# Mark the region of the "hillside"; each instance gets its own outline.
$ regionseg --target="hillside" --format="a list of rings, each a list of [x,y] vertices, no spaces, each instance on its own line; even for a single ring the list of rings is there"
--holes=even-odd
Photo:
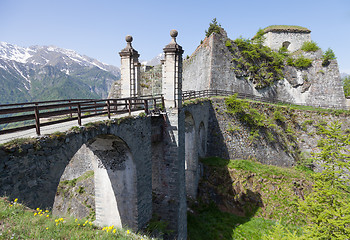
[[[106,98],[109,90],[114,82],[120,78],[120,70],[116,67],[102,63],[94,59],[79,54],[73,51],[50,46],[33,46],[26,48],[21,47],[7,43],[1,41],[0,46],[0,86],[0,104],[20,102],[38,101],[58,99],[81,98]]]
[[[221,239],[261,239],[279,224],[300,236],[311,220],[299,210],[299,204],[305,200],[313,190],[314,179],[312,174],[321,171],[320,163],[315,161],[313,153],[319,153],[327,136],[323,133],[326,126],[332,123],[341,122],[340,134],[348,139],[350,130],[349,111],[324,109],[300,106],[271,104],[247,100],[238,99],[233,96],[226,98],[210,98],[213,116],[210,122],[209,128],[207,156],[217,156],[202,159],[200,164],[202,171],[198,189],[198,198],[190,202],[188,216],[189,239]],[[196,103],[196,99],[184,104]],[[350,198],[349,194],[345,192],[345,197]],[[197,104],[203,104],[200,100]]]
[[[227,160],[219,158],[206,158],[201,160],[204,167],[204,173],[199,186],[199,190],[198,201],[191,203],[188,218],[189,239],[257,239],[261,239],[263,235],[268,234],[269,230],[279,221],[280,221],[291,230],[300,232],[300,226],[305,225],[305,218],[298,213],[297,208],[298,200],[303,198],[305,193],[309,192],[311,187],[310,176],[305,172],[291,168],[286,168],[264,165],[254,161],[248,160]]]

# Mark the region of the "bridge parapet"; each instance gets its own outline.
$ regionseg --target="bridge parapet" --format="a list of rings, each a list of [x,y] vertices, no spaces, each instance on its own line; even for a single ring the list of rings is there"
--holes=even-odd
[[[37,102],[0,105],[0,128],[2,124],[16,123],[21,126],[0,130],[0,135],[35,128],[37,135],[41,135],[41,127],[77,120],[80,127],[83,119],[106,115],[110,120],[112,114],[122,114],[127,113],[131,116],[131,112],[140,111],[144,111],[147,115],[151,113],[158,112],[164,108],[164,100],[162,95],[156,96],[149,96],[112,99],[77,99],[61,100]]]

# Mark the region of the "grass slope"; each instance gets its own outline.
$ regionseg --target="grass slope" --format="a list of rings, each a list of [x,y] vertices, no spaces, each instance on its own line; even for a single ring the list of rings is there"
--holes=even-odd
[[[286,227],[292,231],[296,231],[301,235],[301,228],[305,223],[305,219],[298,213],[296,203],[301,198],[305,191],[300,192],[300,183],[306,188],[311,185],[309,173],[298,169],[287,168],[265,165],[254,161],[246,160],[229,160],[213,157],[200,160],[204,165],[204,176],[200,182],[198,202],[193,202],[190,206],[191,209],[188,214],[188,231],[189,239],[260,239],[279,221]]]
[[[0,198],[0,239],[123,239],[128,240],[132,239],[145,240],[150,239],[149,237],[135,234],[129,230],[117,229],[111,226],[109,227],[101,228],[96,226],[92,223],[85,219],[63,218],[56,218],[50,214],[51,212],[39,209],[32,210],[19,203],[16,199],[10,203],[6,198]]]

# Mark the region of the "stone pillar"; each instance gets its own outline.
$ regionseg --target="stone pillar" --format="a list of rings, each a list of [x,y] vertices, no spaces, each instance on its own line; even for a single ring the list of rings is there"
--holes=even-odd
[[[133,39],[131,35],[127,35],[126,38],[127,46],[119,53],[121,57],[121,98],[130,97],[134,97],[138,96],[140,92],[139,82],[140,73],[139,75],[140,69],[140,65],[138,59],[139,55],[137,51],[132,47],[131,43]]]
[[[179,33],[175,30],[171,30],[170,34],[172,38],[171,42],[163,49],[165,54],[165,61],[163,65],[163,72],[162,93],[164,94],[165,104],[168,109],[170,107],[175,108],[181,108],[182,94],[182,57],[183,51],[181,46],[176,43],[176,38]]]
[[[159,169],[163,174],[155,179],[153,189],[154,195],[156,196],[154,209],[156,214],[160,216],[165,221],[169,223],[168,226],[172,233],[165,236],[164,239],[180,239],[182,240],[187,238],[187,208],[186,199],[185,176],[185,136],[184,113],[181,108],[182,94],[182,57],[183,49],[176,42],[177,30],[172,30],[170,34],[173,40],[164,48],[165,56],[165,60],[163,64],[163,77],[162,90],[164,95],[165,101],[166,114],[162,116],[163,125],[162,142],[162,156],[153,157],[153,169]],[[154,126],[160,125],[157,122]],[[159,149],[159,144],[156,145]]]

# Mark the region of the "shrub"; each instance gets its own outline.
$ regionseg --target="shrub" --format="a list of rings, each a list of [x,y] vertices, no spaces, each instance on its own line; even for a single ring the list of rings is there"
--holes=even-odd
[[[303,69],[301,68],[306,68],[310,67],[312,63],[312,59],[307,58],[302,55],[299,56],[299,57],[294,60],[293,65],[298,68]]]
[[[301,50],[308,52],[314,52],[320,49],[317,45],[318,44],[312,41],[306,41],[308,42],[304,42],[301,48]]]
[[[281,47],[278,52],[280,53],[278,54],[281,54],[285,56],[288,56],[288,49],[285,47]]]
[[[336,59],[335,55],[332,49],[328,48],[326,52],[324,52],[323,56],[322,54],[323,63],[322,61],[322,66],[324,66],[324,67],[329,65],[330,61],[331,60]]]
[[[348,76],[343,79],[343,84],[345,97],[350,97],[350,76]]]
[[[230,51],[234,53],[235,56],[232,60],[236,67],[235,74],[239,77],[245,77],[249,79],[255,83],[255,88],[263,88],[272,85],[274,81],[281,80],[284,76],[282,70],[284,66],[284,60],[285,56],[277,52],[273,51],[268,47],[262,45],[255,37],[253,41],[252,40],[241,38],[237,38],[239,39],[234,40],[236,47],[231,47]]]

